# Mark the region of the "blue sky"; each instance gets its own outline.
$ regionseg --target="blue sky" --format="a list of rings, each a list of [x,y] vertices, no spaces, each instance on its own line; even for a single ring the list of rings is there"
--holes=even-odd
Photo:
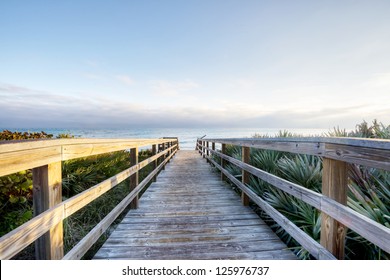
[[[114,128],[127,127],[210,127],[329,128],[336,126],[351,128],[363,120],[377,120],[390,124],[390,1],[269,1],[261,0],[135,1],[89,1],[30,1],[2,0],[0,4],[0,127]]]

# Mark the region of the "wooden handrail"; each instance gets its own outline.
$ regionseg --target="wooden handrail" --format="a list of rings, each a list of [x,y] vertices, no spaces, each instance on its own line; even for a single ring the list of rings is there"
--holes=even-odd
[[[171,142],[178,142],[174,139],[58,139],[50,140],[37,140],[11,141],[0,141],[0,176],[11,174],[19,171],[49,164],[55,162],[86,157],[106,153],[135,148],[150,146],[154,144],[161,144]]]
[[[73,256],[80,258],[92,244],[91,241],[103,234],[102,228],[106,229],[127,205],[137,197],[140,192],[177,151],[178,139],[68,139],[52,140],[5,142],[0,143],[0,176],[31,168],[33,169],[33,182],[34,204],[39,204],[40,213],[34,218],[0,238],[0,259],[9,259],[36,240],[37,257],[47,259],[61,259],[63,255],[63,244],[62,221],[97,198],[111,189],[130,176],[135,176],[135,186],[128,196],[108,215],[98,230],[94,229],[92,234],[93,238],[88,239],[76,250],[72,250]],[[138,164],[138,153],[133,155],[135,165],[92,187],[77,195],[62,202],[61,189],[61,161],[65,159],[83,158],[83,157],[122,150],[135,149],[148,146],[154,147],[154,155]],[[151,162],[156,168],[138,185],[138,171]],[[155,146],[168,143],[170,147],[157,153]],[[157,168],[157,160],[161,157],[167,157]],[[56,168],[51,168],[52,164],[56,164]]]
[[[289,226],[285,227],[281,221],[287,220],[274,213],[275,209],[262,200],[241,182],[229,174],[225,168],[214,161],[211,156],[207,156],[205,150],[221,158],[221,163],[229,162],[249,173],[313,206],[322,212],[324,222],[321,228],[321,244],[339,258],[343,258],[344,244],[343,239],[346,231],[345,226],[353,230],[390,254],[390,229],[360,214],[343,204],[346,199],[345,188],[342,193],[340,187],[346,184],[347,172],[340,173],[341,167],[332,165],[345,162],[364,164],[374,167],[380,167],[386,170],[390,169],[390,141],[386,140],[339,138],[262,138],[260,139],[197,139],[197,146],[200,153],[210,161],[228,178],[244,192],[266,212],[272,217],[288,232],[296,239],[312,254],[319,257],[327,257],[319,247],[313,245],[312,241],[308,242],[308,238],[304,232],[293,229]],[[245,147],[249,147],[321,156],[326,160],[334,161],[336,163],[324,164],[323,177],[323,194],[320,194],[254,167],[245,162],[226,155],[225,147],[230,144]],[[222,144],[222,152],[207,148],[204,141]],[[359,159],[360,154],[365,159]],[[339,175],[331,173],[338,171]],[[331,168],[335,168],[332,172]]]
[[[386,170],[390,171],[390,141],[381,139],[349,138],[306,137],[300,138],[243,138],[221,139],[201,139],[201,141],[206,141],[229,145],[234,145],[238,146],[272,150],[279,151],[302,154],[313,155],[337,160]]]

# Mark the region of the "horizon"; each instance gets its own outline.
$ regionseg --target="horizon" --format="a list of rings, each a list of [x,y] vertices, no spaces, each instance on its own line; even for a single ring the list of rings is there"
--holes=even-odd
[[[39,1],[1,1],[0,6],[2,13],[0,23],[0,127],[11,127],[79,129],[150,129],[164,127],[169,128],[270,128],[282,130],[295,129],[348,129],[365,120],[370,123],[375,119],[386,124],[390,124],[390,36],[390,1],[328,1],[319,3],[311,1],[212,1],[114,1],[51,2]]]

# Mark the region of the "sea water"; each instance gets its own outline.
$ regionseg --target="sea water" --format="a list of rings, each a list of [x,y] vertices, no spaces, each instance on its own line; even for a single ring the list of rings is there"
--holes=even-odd
[[[264,135],[271,137],[275,136],[281,129],[259,128],[144,128],[114,129],[55,129],[51,128],[29,129],[23,129],[7,128],[12,131],[23,131],[38,132],[43,131],[56,136],[62,133],[68,133],[78,138],[151,138],[174,137],[178,137],[180,145],[180,149],[187,150],[191,150],[195,149],[196,139],[204,136],[207,138],[250,138],[257,134]],[[290,132],[299,134],[305,136],[320,136],[330,130],[325,129],[286,129]]]

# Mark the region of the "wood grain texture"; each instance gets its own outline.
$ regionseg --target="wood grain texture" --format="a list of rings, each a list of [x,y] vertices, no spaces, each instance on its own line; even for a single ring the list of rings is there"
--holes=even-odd
[[[246,147],[242,147],[242,162],[249,164],[250,162],[250,148]],[[241,181],[244,185],[249,184],[249,179],[250,173],[244,169],[242,169],[242,179]],[[250,201],[249,197],[247,196],[245,192],[242,192],[241,195],[241,199],[244,206],[248,206]]]
[[[330,198],[283,179],[235,159],[217,151],[211,151],[215,154],[241,168],[246,170],[255,176],[286,192],[315,207],[347,227],[353,230],[390,254],[390,244],[388,241],[390,238],[390,229],[360,214],[348,207]],[[218,164],[212,161],[218,168],[222,168]]]
[[[220,181],[218,174],[214,172],[210,166],[206,165],[196,151],[184,151],[180,150],[177,154],[159,175],[156,182],[149,187],[140,199],[140,207],[129,212],[94,257],[96,259],[297,259],[294,255],[250,208],[242,205],[239,197],[227,184]]]
[[[273,150],[295,153],[321,156],[326,158],[330,158],[338,160],[386,170],[390,170],[390,140],[382,139],[346,138],[348,137],[339,138],[335,137],[303,137],[299,138],[242,138],[220,139],[204,139],[204,140],[223,144],[227,144],[253,148]]]
[[[138,148],[132,148],[130,151],[130,166],[133,166],[138,165],[138,157],[139,151],[138,153]],[[139,173],[138,171],[131,175],[130,178],[130,192],[132,191],[138,186],[139,182]],[[139,199],[138,195],[136,195],[133,200],[132,202],[131,200],[130,207],[132,209],[137,209],[139,206]]]
[[[48,139],[44,140],[31,140],[9,141],[0,141],[0,176],[11,174],[20,171],[46,165],[52,163],[66,160],[79,158],[106,153],[129,149],[138,147],[148,147],[156,144],[160,144],[169,142],[173,142],[177,145],[177,139],[89,139]]]
[[[37,216],[47,210],[58,205],[62,202],[62,167],[61,162],[56,162],[40,167],[32,169],[33,177],[33,205],[34,215]],[[61,222],[52,226],[47,233],[40,237],[35,243],[35,251],[36,259],[41,260],[60,259],[64,256],[63,245],[63,223]]]
[[[347,204],[348,173],[347,168],[347,163],[325,158],[323,161],[322,194],[344,205]],[[321,245],[325,247],[329,251],[339,259],[344,259],[345,238],[347,229],[344,225],[325,213],[321,213]]]

